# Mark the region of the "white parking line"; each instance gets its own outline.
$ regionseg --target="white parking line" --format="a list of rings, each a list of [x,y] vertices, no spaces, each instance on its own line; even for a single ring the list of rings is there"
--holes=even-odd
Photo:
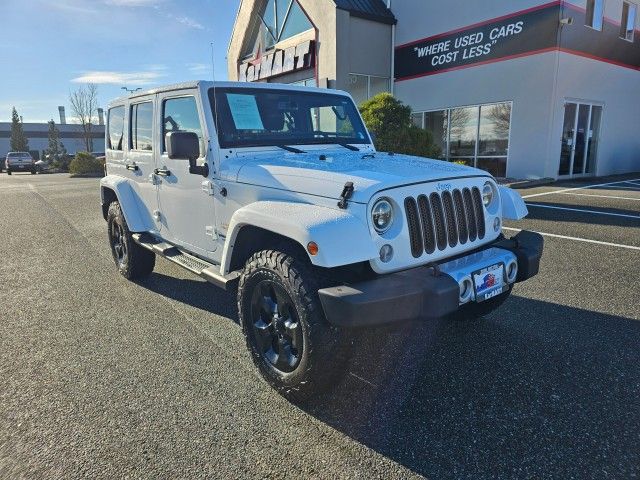
[[[561,194],[564,195],[574,196],[591,197],[600,198],[613,199],[630,200],[633,201],[640,201],[640,198],[623,197],[617,196],[599,195],[583,194],[577,193],[566,192]]]
[[[640,187],[640,183],[636,181],[627,181],[623,183],[627,183],[630,184]]]
[[[603,187],[599,188],[599,190],[612,191],[618,190],[622,190],[640,192],[640,186],[635,187],[629,186],[610,186],[608,187]]]
[[[631,215],[591,210],[563,207],[559,207],[555,206],[538,204],[526,203],[527,207],[534,207],[552,209],[570,211],[585,213],[601,215],[614,216],[618,217],[631,218],[640,220],[640,215]]]
[[[631,180],[619,181],[599,184],[589,185],[584,186],[559,190],[555,191],[545,192],[523,196],[522,198],[525,199],[548,195],[573,191],[593,188],[598,187],[602,187],[612,185],[616,185],[622,183],[626,183],[632,181],[640,181],[640,179],[633,179]]]
[[[613,243],[575,237],[554,234],[543,232],[534,232],[541,235],[549,237],[570,240],[588,243],[621,248],[640,251],[640,247]],[[523,230],[515,228],[503,227],[503,230],[516,231],[518,232]]]

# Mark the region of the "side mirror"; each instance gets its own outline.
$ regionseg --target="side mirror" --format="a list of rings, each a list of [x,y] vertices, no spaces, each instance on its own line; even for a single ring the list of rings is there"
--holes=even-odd
[[[190,165],[189,169],[189,173],[202,175],[206,177],[209,173],[209,169],[207,164],[198,167],[195,162],[200,155],[200,142],[198,136],[194,132],[178,131],[166,133],[165,142],[169,159],[184,160],[188,160]]]

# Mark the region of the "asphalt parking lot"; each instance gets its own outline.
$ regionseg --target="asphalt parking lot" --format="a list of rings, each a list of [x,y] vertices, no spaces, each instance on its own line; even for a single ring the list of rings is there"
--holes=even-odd
[[[545,253],[539,276],[519,286],[500,310],[481,322],[438,321],[362,333],[346,376],[333,393],[316,399],[304,409],[289,404],[262,381],[249,359],[237,321],[234,299],[162,259],[149,279],[131,284],[117,274],[106,241],[106,226],[100,212],[97,179],[71,179],[64,175],[2,175],[0,184],[0,478],[238,478],[538,478],[637,478],[640,468],[640,174],[521,189],[531,214],[524,222],[506,223],[506,235],[521,227],[545,233]]]

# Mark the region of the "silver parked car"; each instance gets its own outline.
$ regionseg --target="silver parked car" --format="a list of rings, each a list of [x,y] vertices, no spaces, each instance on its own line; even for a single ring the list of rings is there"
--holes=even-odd
[[[29,152],[9,152],[6,157],[5,164],[6,169],[8,174],[10,175],[14,172],[22,171],[24,172],[28,171],[32,174],[36,173],[37,169],[35,161]]]

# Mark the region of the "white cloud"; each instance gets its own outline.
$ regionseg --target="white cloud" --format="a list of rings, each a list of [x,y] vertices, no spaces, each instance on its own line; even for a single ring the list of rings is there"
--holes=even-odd
[[[157,4],[160,0],[103,0],[106,4],[118,6],[131,7],[135,7],[152,6]]]
[[[199,74],[210,73],[211,69],[211,65],[209,65],[205,63],[187,63],[186,65],[187,69],[190,73],[197,74]]]
[[[87,71],[80,76],[70,80],[75,83],[84,83],[105,84],[135,86],[142,86],[152,84],[165,75],[158,71],[125,72],[105,71]]]
[[[167,18],[174,20],[186,26],[186,27],[200,30],[204,30],[206,28],[201,24],[192,18],[185,16],[177,16],[170,13],[166,13]]]

